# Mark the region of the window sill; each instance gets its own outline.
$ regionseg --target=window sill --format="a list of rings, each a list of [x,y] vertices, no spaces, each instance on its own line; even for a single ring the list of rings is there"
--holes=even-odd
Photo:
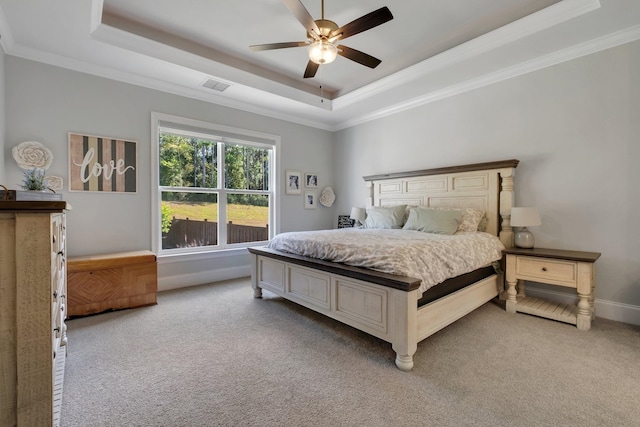
[[[158,264],[168,264],[182,262],[194,261],[239,256],[248,254],[247,247],[240,247],[242,248],[221,249],[223,250],[183,253],[159,255],[157,258]]]

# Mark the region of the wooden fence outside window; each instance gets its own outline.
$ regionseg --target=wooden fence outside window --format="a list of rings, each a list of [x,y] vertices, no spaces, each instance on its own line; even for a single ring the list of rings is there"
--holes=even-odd
[[[169,231],[163,234],[162,241],[162,248],[167,249],[202,246],[210,246],[218,244],[218,223],[205,220],[201,221],[197,220],[183,219],[179,219],[174,217]],[[261,227],[241,225],[229,221],[227,224],[227,244],[238,243],[265,241],[269,239],[269,234],[268,225]]]

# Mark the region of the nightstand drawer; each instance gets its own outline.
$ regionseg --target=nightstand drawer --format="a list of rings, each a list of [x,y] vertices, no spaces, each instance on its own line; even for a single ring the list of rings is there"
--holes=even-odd
[[[559,261],[547,259],[526,257],[518,256],[516,262],[516,275],[522,278],[526,278],[533,281],[539,279],[546,283],[551,282],[566,286],[576,287],[577,281],[577,262]]]

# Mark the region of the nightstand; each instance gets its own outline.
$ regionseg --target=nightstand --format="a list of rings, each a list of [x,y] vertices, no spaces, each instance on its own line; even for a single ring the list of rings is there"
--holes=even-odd
[[[600,257],[600,253],[539,248],[523,249],[514,247],[503,250],[506,255],[506,280],[508,287],[507,292],[506,311],[512,313],[520,312],[547,318],[576,325],[579,330],[589,330],[595,316],[594,303],[595,279],[595,261]],[[526,296],[524,280],[576,289],[579,299],[577,306],[569,304],[557,303],[538,298]]]

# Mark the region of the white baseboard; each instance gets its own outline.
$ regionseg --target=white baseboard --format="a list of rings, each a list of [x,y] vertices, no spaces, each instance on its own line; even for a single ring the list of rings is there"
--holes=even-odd
[[[637,306],[604,300],[596,298],[594,302],[597,317],[640,326],[640,306]],[[526,294],[535,297],[547,299],[557,302],[568,304],[577,304],[578,300],[577,295],[573,295],[562,292],[537,288],[528,284],[526,290]]]
[[[158,291],[163,291],[204,284],[251,276],[251,270],[249,265],[236,267],[203,271],[195,273],[182,274],[169,276],[158,277]]]

